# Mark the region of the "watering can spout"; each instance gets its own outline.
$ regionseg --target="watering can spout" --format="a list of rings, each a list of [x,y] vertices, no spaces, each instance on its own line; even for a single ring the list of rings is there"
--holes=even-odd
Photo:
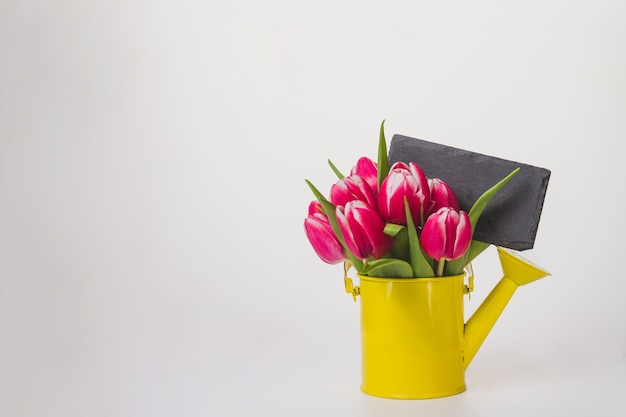
[[[518,253],[499,247],[498,252],[504,275],[498,283],[465,325],[465,339],[464,366],[467,368],[495,323],[518,287],[540,279],[551,274],[541,268],[524,259]]]

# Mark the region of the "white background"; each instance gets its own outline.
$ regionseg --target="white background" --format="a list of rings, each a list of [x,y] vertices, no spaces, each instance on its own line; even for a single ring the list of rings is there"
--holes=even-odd
[[[368,416],[461,415],[467,416],[622,415],[626,412],[626,278],[624,268],[623,143],[626,132],[626,3],[622,1],[429,2],[295,1],[20,1],[0,0],[0,413],[1,417],[42,416]],[[304,183],[306,177],[326,192],[335,178],[325,162],[329,158],[346,172],[362,154],[375,158],[379,124],[385,118],[387,138],[398,133],[548,168],[552,173],[535,247],[524,255],[549,269],[553,276],[519,289],[466,374],[468,391],[455,397],[424,401],[399,401],[374,398],[360,393],[359,305],[343,292],[342,267],[322,264],[306,241],[302,223],[312,195]],[[490,249],[475,264],[477,290],[466,306],[469,315],[502,275],[495,251]]]

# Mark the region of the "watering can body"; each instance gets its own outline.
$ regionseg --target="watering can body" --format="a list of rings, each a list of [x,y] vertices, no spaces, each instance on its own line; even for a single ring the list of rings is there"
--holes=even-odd
[[[473,289],[473,276],[460,275],[432,278],[378,278],[359,275],[360,285],[354,288],[347,280],[345,290],[361,297],[362,389],[364,393],[380,397],[403,399],[423,399],[450,396],[466,390],[465,371],[508,302],[518,287],[547,275],[547,273],[508,251],[498,248],[504,272],[504,276],[468,321],[464,323],[464,296]]]
[[[405,399],[434,398],[456,394],[465,390],[464,365],[464,326],[463,301],[464,275],[442,278],[395,279],[360,277],[362,356],[362,391],[375,396]]]

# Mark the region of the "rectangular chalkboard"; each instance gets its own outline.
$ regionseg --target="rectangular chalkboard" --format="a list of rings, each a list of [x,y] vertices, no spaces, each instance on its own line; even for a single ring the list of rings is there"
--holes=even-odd
[[[458,199],[462,210],[469,211],[476,200],[486,191],[519,166],[520,171],[497,193],[484,210],[477,224],[473,239],[516,250],[531,249],[534,244],[550,175],[549,170],[522,163],[507,160],[401,135],[393,135],[389,152],[389,164],[399,161],[417,163],[429,178],[439,178],[448,184],[453,190]]]

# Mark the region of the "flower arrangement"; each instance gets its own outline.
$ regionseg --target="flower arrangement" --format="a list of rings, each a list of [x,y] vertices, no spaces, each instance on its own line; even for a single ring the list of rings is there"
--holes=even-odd
[[[331,264],[344,263],[345,272],[353,266],[360,275],[376,277],[417,278],[448,276],[462,273],[464,267],[490,245],[473,239],[473,233],[480,216],[491,199],[518,171],[519,167],[483,193],[476,201],[468,212],[462,211],[453,190],[439,178],[427,178],[420,166],[413,162],[407,163],[397,162],[389,166],[383,120],[380,129],[377,163],[367,157],[361,157],[345,177],[329,159],[329,165],[338,177],[338,181],[332,185],[328,200],[308,179],[306,182],[316,198],[309,204],[308,215],[304,221],[305,233],[316,254],[325,262]]]

